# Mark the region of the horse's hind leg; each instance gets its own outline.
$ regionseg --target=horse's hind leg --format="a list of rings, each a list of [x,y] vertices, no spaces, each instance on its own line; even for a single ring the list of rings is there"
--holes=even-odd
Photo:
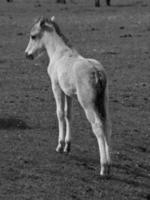
[[[108,122],[106,118],[104,124],[105,139],[105,146],[107,161],[107,165],[105,170],[107,175],[109,176],[110,174],[111,158],[110,155],[110,144],[111,130],[110,126],[109,121]]]
[[[111,138],[111,124],[109,110],[108,94],[108,89],[107,87],[105,92],[103,101],[105,114],[104,123],[104,129],[106,137],[105,141],[106,153],[108,165],[108,174],[110,171],[111,159],[110,154]]]
[[[100,174],[102,176],[108,175],[109,171],[108,172],[109,164],[107,153],[108,153],[107,150],[108,145],[106,148],[107,142],[106,134],[105,132],[104,123],[97,115],[94,109],[95,108],[89,108],[91,109],[87,108],[89,109],[85,109],[85,112],[88,119],[91,124],[92,128],[93,131],[97,139],[99,148],[100,156],[100,163],[101,167]]]
[[[70,125],[71,117],[71,113],[72,101],[71,97],[65,96],[65,105],[64,112],[65,114],[66,128],[65,144],[64,151],[65,153],[69,153],[71,149],[71,129]]]
[[[107,174],[108,170],[107,169],[108,163],[106,151],[106,144],[105,144],[107,140],[106,137],[105,132],[104,123],[100,118],[97,113],[94,103],[87,98],[87,100],[83,100],[80,95],[79,97],[78,95],[78,99],[84,110],[87,118],[91,125],[93,131],[97,139],[99,148],[100,158],[100,164],[101,168],[100,171],[100,175],[102,176],[109,175]]]
[[[80,95],[78,95],[78,99],[84,110],[86,114],[87,118],[90,123],[92,127],[92,129],[97,139],[99,148],[100,156],[100,166],[101,164],[100,175],[103,176],[107,176],[109,175],[110,163],[109,143],[108,139],[109,137],[107,122],[107,116],[106,118],[107,113],[106,106],[104,103],[104,101],[107,105],[107,102],[105,102],[106,99],[102,97],[101,96],[101,100],[97,106],[91,99],[89,94],[89,98],[85,98],[80,92]],[[88,93],[87,95],[84,96],[88,96]],[[100,108],[99,106],[100,104]],[[106,112],[106,115],[105,114]],[[104,117],[101,117],[102,116]]]
[[[106,3],[109,7],[110,5],[110,0],[106,0]]]

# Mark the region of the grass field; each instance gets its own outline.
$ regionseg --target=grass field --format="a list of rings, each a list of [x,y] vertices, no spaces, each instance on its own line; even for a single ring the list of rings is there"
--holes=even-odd
[[[94,8],[94,1],[90,0],[73,0],[74,4],[70,1],[65,5],[56,5],[54,0],[15,0],[11,3],[1,0],[0,5],[0,105],[0,200],[114,200],[150,200],[150,49],[150,4],[149,0],[112,0],[112,6],[108,8],[103,0],[101,8]],[[99,174],[99,159],[98,148],[96,140],[81,108],[75,98],[73,105],[73,117],[72,130],[73,138],[72,151],[68,156],[61,154],[56,154],[55,149],[57,144],[58,130],[55,108],[55,104],[47,71],[48,59],[46,55],[32,62],[25,59],[24,52],[29,39],[29,32],[35,18],[41,15],[45,15],[49,17],[54,15],[64,34],[81,54],[86,57],[90,57],[98,59],[104,66],[107,72],[109,80],[110,96],[110,107],[112,122],[112,158],[113,162],[111,179],[107,180],[100,179]]]

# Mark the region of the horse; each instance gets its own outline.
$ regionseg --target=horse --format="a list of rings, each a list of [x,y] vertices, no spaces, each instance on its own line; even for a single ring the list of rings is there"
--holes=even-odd
[[[100,7],[100,0],[95,0],[95,7]],[[108,6],[112,5],[110,4],[111,2],[111,0],[106,0],[106,5]]]
[[[109,176],[110,172],[111,159],[110,156],[110,142],[111,130],[108,101],[108,82],[105,70],[100,62],[94,59],[90,58],[86,58],[80,55],[74,47],[69,42],[61,31],[53,16],[51,19],[44,17],[40,17],[35,23],[32,28],[30,32],[30,37],[29,42],[25,51],[25,54],[28,59],[33,59],[39,55],[43,52],[46,51],[50,61],[47,69],[51,82],[52,89],[56,103],[56,112],[58,120],[59,133],[58,140],[58,144],[56,150],[58,152],[70,153],[71,147],[71,126],[70,128],[71,117],[72,97],[76,96],[80,104],[84,111],[87,118],[91,125],[93,132],[96,136],[99,148],[100,158],[100,176],[105,177]]]

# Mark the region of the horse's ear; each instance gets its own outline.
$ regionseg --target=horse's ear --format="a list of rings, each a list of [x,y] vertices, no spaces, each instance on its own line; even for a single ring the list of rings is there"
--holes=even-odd
[[[41,17],[40,20],[40,26],[43,30],[47,30],[52,31],[53,30],[53,26],[52,25],[48,19],[49,18]]]
[[[55,16],[52,16],[51,19],[52,22],[56,21],[55,20]]]

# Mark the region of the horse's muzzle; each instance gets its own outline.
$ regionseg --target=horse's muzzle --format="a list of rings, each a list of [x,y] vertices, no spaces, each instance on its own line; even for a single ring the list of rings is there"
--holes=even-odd
[[[26,58],[32,60],[34,59],[34,56],[31,54],[25,53]]]

